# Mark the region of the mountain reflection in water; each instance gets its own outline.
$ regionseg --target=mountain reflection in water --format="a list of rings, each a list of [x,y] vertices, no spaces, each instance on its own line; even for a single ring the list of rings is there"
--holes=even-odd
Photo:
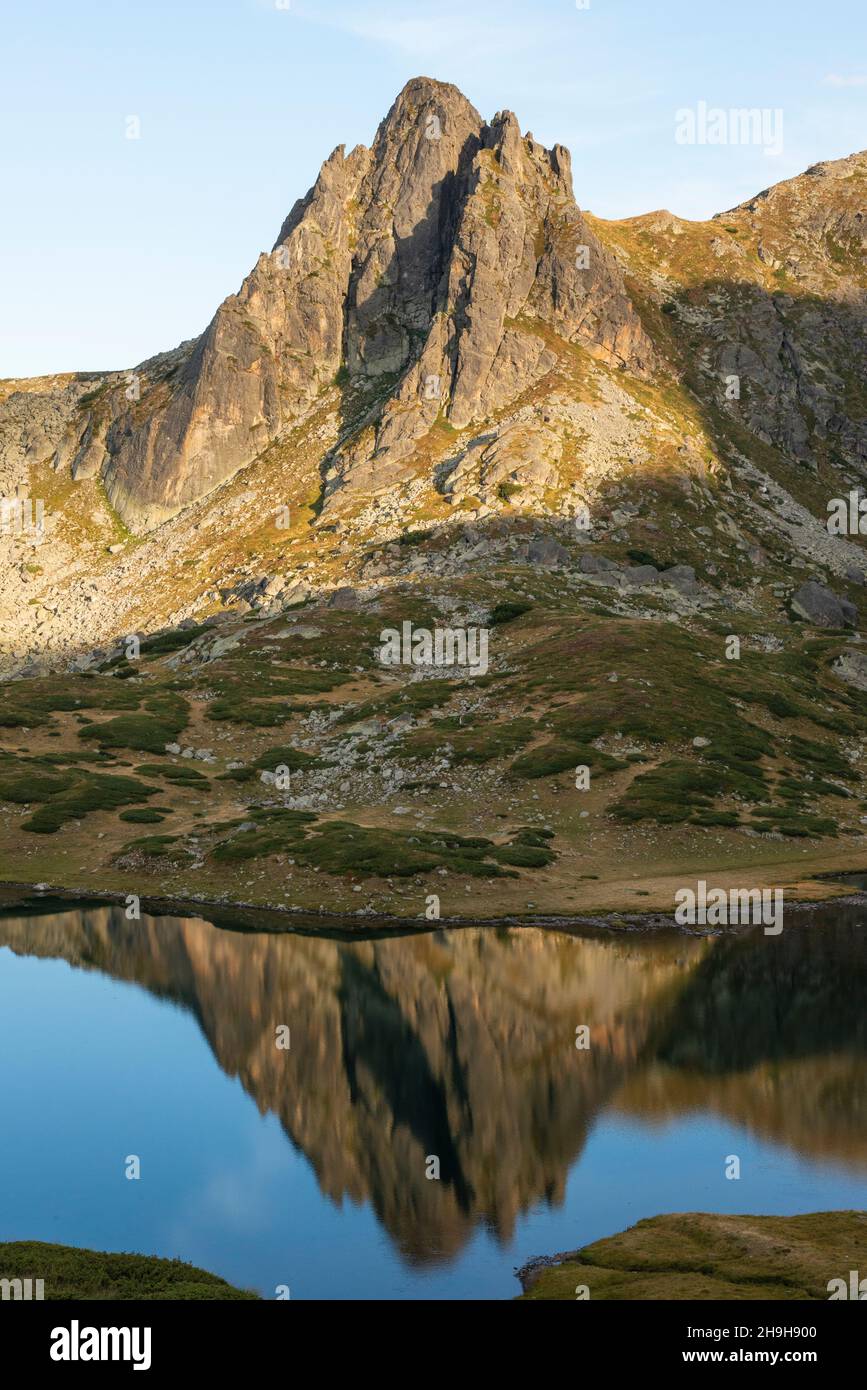
[[[232,932],[195,918],[163,917],[128,921],[121,907],[88,908],[0,917],[0,944],[20,956],[49,958],[138,985],[192,1013],[222,1071],[238,1080],[262,1113],[271,1112],[314,1170],[320,1191],[331,1199],[369,1203],[404,1260],[417,1267],[459,1253],[480,1225],[507,1243],[519,1217],[541,1203],[562,1204],[568,1177],[603,1112],[646,1126],[693,1114],[712,1115],[806,1159],[839,1165],[859,1182],[867,1180],[867,933],[859,909],[824,909],[787,925],[781,936],[693,937],[661,933],[586,937],[536,929],[468,929],[349,942],[311,936]],[[700,1207],[685,1173],[681,1210]],[[591,1047],[575,1049],[576,1027],[589,1024]],[[427,1156],[439,1155],[441,1181],[426,1178]],[[277,1025],[289,1025],[291,1048],[276,1047]]]

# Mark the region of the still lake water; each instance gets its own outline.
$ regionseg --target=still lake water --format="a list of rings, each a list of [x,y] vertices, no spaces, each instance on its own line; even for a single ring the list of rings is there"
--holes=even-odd
[[[867,909],[843,906],[788,920],[781,937],[700,938],[658,933],[583,937],[534,929],[477,929],[354,941],[218,929],[200,918],[150,917],[128,923],[121,908],[54,904],[0,913],[0,1240],[29,1239],[181,1257],[273,1299],[277,1285],[289,1284],[292,1298],[513,1298],[520,1290],[512,1270],[533,1255],[571,1249],[661,1211],[773,1213],[867,1207]],[[141,1157],[141,1180],[126,1180],[123,1162],[131,1153]],[[592,1029],[590,1050],[575,1049],[575,1030],[584,1023]],[[426,1179],[426,1157],[440,1156],[441,1181]],[[740,1157],[740,1181],[723,1176],[728,1155]],[[276,1047],[277,1026],[290,1028],[290,1050]]]

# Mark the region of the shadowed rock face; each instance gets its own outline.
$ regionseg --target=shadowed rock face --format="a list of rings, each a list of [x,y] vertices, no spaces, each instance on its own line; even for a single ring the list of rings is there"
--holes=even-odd
[[[485,419],[550,370],[555,360],[540,338],[513,326],[520,314],[541,321],[566,341],[581,342],[611,363],[644,371],[653,353],[626,293],[617,264],[586,225],[574,201],[568,151],[557,145],[551,152],[521,134],[514,115],[502,112],[488,125],[456,88],[420,77],[407,84],[378,130],[372,149],[334,150],[308,195],[294,206],[270,255],[262,255],[237,294],[229,297],[172,375],[145,372],[137,401],[114,389],[85,426],[79,417],[58,445],[57,460],[82,455],[82,477],[101,471],[111,501],[132,529],[148,531],[207,493],[304,418],[319,393],[344,366],[351,381],[391,387],[370,431],[332,459],[326,487],[375,490],[400,480],[402,463],[439,414],[458,428]]]
[[[771,948],[765,938],[587,940],[533,930],[468,930],[344,944],[312,937],[237,934],[196,919],[148,918],[128,923],[122,909],[99,908],[25,918],[0,918],[0,943],[22,954],[63,959],[138,984],[194,1013],[221,1069],[241,1082],[262,1113],[271,1112],[312,1164],[323,1192],[335,1200],[368,1201],[408,1261],[436,1260],[462,1247],[480,1221],[507,1239],[519,1214],[540,1201],[562,1202],[567,1176],[602,1110],[613,1107],[652,1120],[713,1109],[771,1140],[863,1170],[867,1164],[867,1038],[852,979],[864,973],[863,931],[856,925],[790,927]],[[574,1046],[577,1025],[590,1025],[591,1047],[581,1052]],[[441,1181],[425,1178],[426,1158],[440,1157]],[[276,1048],[275,1028],[290,1027],[291,1049]]]
[[[755,937],[720,941],[699,964],[653,1033],[644,1066],[618,1100],[630,1112],[657,1117],[711,1109],[772,1142],[787,1142],[813,1157],[845,1163],[863,1172],[867,1165],[867,1022],[863,1007],[867,973],[867,940],[862,919],[847,920],[845,910],[835,910],[833,926],[787,926],[772,950],[762,950]]]

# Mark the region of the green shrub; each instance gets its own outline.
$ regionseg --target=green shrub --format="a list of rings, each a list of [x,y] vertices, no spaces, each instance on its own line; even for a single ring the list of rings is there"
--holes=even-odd
[[[534,605],[530,602],[526,602],[518,600],[505,600],[497,603],[490,613],[488,621],[489,626],[501,625],[512,621],[532,610]]]
[[[23,824],[22,828],[35,833],[55,833],[65,822],[81,818],[93,811],[108,810],[145,800],[153,794],[155,789],[130,777],[83,773],[80,779],[67,788],[53,795]]]

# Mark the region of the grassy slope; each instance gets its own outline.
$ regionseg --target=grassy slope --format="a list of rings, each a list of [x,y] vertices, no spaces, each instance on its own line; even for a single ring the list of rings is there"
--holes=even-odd
[[[827,1300],[830,1279],[848,1279],[850,1270],[867,1266],[867,1213],[842,1211],[783,1217],[761,1216],[730,1216],[693,1213],[657,1216],[560,1258],[562,1262],[525,1277],[525,1300],[575,1300],[578,1285],[588,1285],[590,1300]]]
[[[671,908],[675,888],[700,874],[724,885],[772,882],[803,898],[818,892],[802,882],[808,873],[863,862],[861,764],[840,757],[840,734],[867,736],[864,698],[840,685],[829,669],[842,640],[779,627],[786,649],[726,663],[714,619],[681,626],[594,613],[574,591],[525,572],[513,578],[532,607],[491,631],[489,676],[475,680],[410,681],[407,668],[383,672],[374,663],[379,631],[410,613],[416,623],[433,626],[438,615],[416,590],[383,597],[376,612],[342,612],[312,605],[296,616],[303,635],[292,635],[291,617],[235,624],[239,644],[215,660],[181,660],[190,631],[144,645],[141,659],[88,677],[50,677],[9,684],[0,716],[0,845],[3,878],[62,886],[231,897],[249,902],[343,911],[364,906],[411,917],[423,911],[428,892],[440,894],[443,915],[522,913]],[[252,831],[285,801],[259,774],[280,761],[290,768],[291,795],[321,794],[308,829],[280,816]],[[464,580],[452,585],[460,601],[483,615],[502,595],[487,582]],[[212,764],[164,756],[164,743],[214,749]],[[391,793],[376,780],[387,766],[401,768],[405,778]],[[590,790],[575,789],[575,766],[591,766]],[[483,856],[453,837],[488,839]],[[435,847],[425,836],[447,831],[454,842]]]
[[[46,1301],[69,1299],[94,1301],[105,1300],[178,1300],[189,1301],[258,1299],[258,1294],[235,1288],[219,1277],[185,1262],[133,1254],[102,1252],[36,1241],[0,1242],[0,1278],[44,1279]]]

